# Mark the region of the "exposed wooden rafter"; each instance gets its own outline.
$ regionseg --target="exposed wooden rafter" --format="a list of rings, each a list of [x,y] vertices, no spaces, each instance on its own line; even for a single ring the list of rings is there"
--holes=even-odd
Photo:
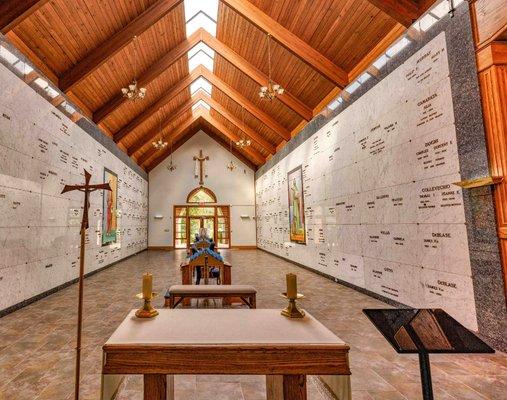
[[[197,111],[197,112],[180,124],[172,131],[170,135],[164,135],[164,140],[170,140],[174,142],[182,135],[183,135],[188,128],[201,117],[201,112]],[[146,164],[150,166],[154,160],[149,160],[159,152],[158,150],[153,147],[148,150],[142,155],[137,160],[139,165],[144,165]],[[170,146],[168,146],[160,152],[159,156],[156,157],[155,160],[159,160],[157,164],[167,157],[170,152]]]
[[[192,97],[180,105],[176,110],[172,111],[168,117],[163,121],[161,122],[162,130],[169,126],[178,118],[187,111],[196,103],[201,99],[201,96],[192,96]],[[128,149],[128,155],[131,156],[140,150],[148,143],[152,141],[160,133],[158,124],[146,134],[138,140],[131,146]]]
[[[268,77],[261,71],[233,50],[214,37],[206,31],[202,29],[202,41],[212,49],[218,53],[233,65],[261,86],[266,86],[268,82]],[[313,118],[312,110],[288,91],[285,90],[284,94],[277,97],[277,99],[293,110],[303,118],[308,121]]]
[[[261,110],[251,102],[238,91],[226,83],[217,76],[206,69],[204,69],[202,73],[204,78],[208,80],[212,85],[224,93],[234,101],[246,109],[246,110],[271,129],[283,140],[290,140],[290,131],[288,130],[273,118]]]
[[[218,130],[227,137],[234,142],[240,140],[240,138],[237,134],[233,132],[220,122],[208,113],[202,113],[202,118],[207,122]],[[265,163],[265,158],[256,150],[250,146],[242,149],[242,151],[248,155],[256,165],[261,165]]]
[[[323,76],[337,86],[344,88],[348,83],[348,73],[336,65],[322,54],[316,50],[307,43],[248,1],[240,0],[220,0],[225,4],[237,12],[261,30],[272,35],[273,39],[299,58],[308,65],[317,71]]]
[[[230,150],[230,145],[229,141],[221,138],[211,129],[209,124],[201,119],[200,130],[207,134],[220,145],[229,152]],[[237,148],[233,147],[232,150],[233,155],[255,171],[257,169],[257,165],[249,158]]]
[[[173,9],[180,4],[183,0],[159,0],[140,15],[106,41],[94,49],[60,78],[60,87],[62,91],[67,92],[84,79],[132,41],[133,37],[142,33],[166,15]]]
[[[409,27],[414,21],[418,19],[422,12],[416,0],[367,0],[372,4],[379,9],[404,26]]]
[[[183,56],[201,40],[201,29],[200,29],[172,49],[156,62],[137,79],[138,83],[140,87],[145,87],[169,68]],[[93,117],[94,123],[99,123],[102,121],[116,109],[122,105],[127,100],[118,89],[118,95],[103,106],[94,113]]]
[[[269,153],[274,154],[276,151],[275,147],[270,142],[265,139],[253,129],[244,123],[223,106],[211,97],[204,95],[202,97],[205,102],[213,109],[233,124],[239,129],[248,137],[255,142]]]
[[[47,0],[0,0],[0,29],[1,33],[5,34],[13,29],[26,18],[36,11],[49,1]]]
[[[168,103],[183,90],[187,88],[191,83],[201,75],[200,71],[202,68],[198,67],[191,74],[187,76],[172,87],[152,105],[145,110],[126,125],[121,128],[118,132],[114,134],[114,138],[115,142],[118,142],[125,138],[128,134],[153,115],[162,107]]]

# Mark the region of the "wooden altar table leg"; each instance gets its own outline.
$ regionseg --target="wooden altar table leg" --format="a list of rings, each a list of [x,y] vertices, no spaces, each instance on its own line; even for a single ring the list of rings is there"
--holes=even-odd
[[[154,374],[144,374],[144,400],[174,400],[174,375]]]
[[[306,375],[283,375],[283,395],[284,400],[307,400]]]
[[[266,375],[266,400],[283,400],[283,375]]]

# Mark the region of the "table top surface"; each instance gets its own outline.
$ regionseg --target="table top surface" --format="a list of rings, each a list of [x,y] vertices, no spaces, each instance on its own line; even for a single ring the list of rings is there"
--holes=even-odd
[[[135,317],[135,310],[131,311],[105,344],[104,348],[126,345],[133,346],[165,346],[184,345],[213,346],[241,345],[267,347],[284,345],[299,346],[313,345],[320,346],[324,345],[344,349],[349,349],[344,342],[307,312],[304,319],[290,319],[280,315],[280,309],[161,309],[158,316],[150,319],[142,319]]]
[[[443,309],[365,309],[363,311],[374,325],[390,343],[398,353],[493,353],[494,350],[448,314]]]

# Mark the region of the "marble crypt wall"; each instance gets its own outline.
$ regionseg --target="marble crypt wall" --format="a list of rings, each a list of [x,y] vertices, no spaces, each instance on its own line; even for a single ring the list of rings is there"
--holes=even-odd
[[[465,5],[459,8],[454,18],[446,18],[392,61],[378,78],[373,78],[330,116],[319,116],[256,173],[257,237],[258,247],[394,304],[422,308],[442,308],[472,330],[478,331],[494,345],[505,349],[505,299],[489,189],[464,190],[452,183],[489,175],[468,10]],[[303,168],[304,208],[306,227],[306,245],[289,242],[288,172],[299,166]]]
[[[78,277],[79,264],[79,234],[82,211],[83,193],[73,191],[61,196],[63,184],[78,184],[84,181],[83,169],[87,169],[92,175],[92,183],[102,182],[105,167],[118,175],[118,225],[119,237],[116,244],[101,246],[102,192],[95,192],[90,195],[90,225],[86,238],[86,273],[98,270],[147,248],[148,182],[146,176],[128,165],[115,154],[119,151],[111,140],[95,139],[102,135],[95,126],[95,132],[90,133],[68,118],[3,65],[0,64],[0,295],[0,315]]]

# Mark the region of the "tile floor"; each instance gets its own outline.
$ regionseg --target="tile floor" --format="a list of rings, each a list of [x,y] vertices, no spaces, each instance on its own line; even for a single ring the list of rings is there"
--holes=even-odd
[[[223,252],[233,265],[233,283],[252,284],[258,288],[258,308],[280,308],[285,304],[279,294],[284,288],[286,272],[296,272],[299,277],[299,287],[306,296],[304,307],[351,346],[350,358],[352,373],[353,400],[378,400],[421,399],[417,357],[396,354],[361,312],[362,308],[387,306],[383,303],[261,251],[260,250]],[[0,319],[0,400],[64,400],[72,397],[73,387],[77,284]],[[130,309],[138,306],[133,294],[139,291],[142,273],[149,270],[155,276],[154,290],[163,293],[169,284],[180,282],[178,266],[184,256],[183,252],[145,251],[85,280],[84,345],[82,367],[82,400],[100,400],[101,347]],[[492,355],[431,355],[435,394],[437,400],[507,399],[507,355],[499,353]],[[256,400],[265,399],[264,377],[255,376],[177,376],[176,381],[176,397],[183,400]],[[119,396],[123,400],[142,399],[142,380],[134,377],[125,381]],[[320,400],[327,397],[322,388],[314,378],[309,377],[309,399]],[[154,303],[160,307],[163,303],[163,296]]]

